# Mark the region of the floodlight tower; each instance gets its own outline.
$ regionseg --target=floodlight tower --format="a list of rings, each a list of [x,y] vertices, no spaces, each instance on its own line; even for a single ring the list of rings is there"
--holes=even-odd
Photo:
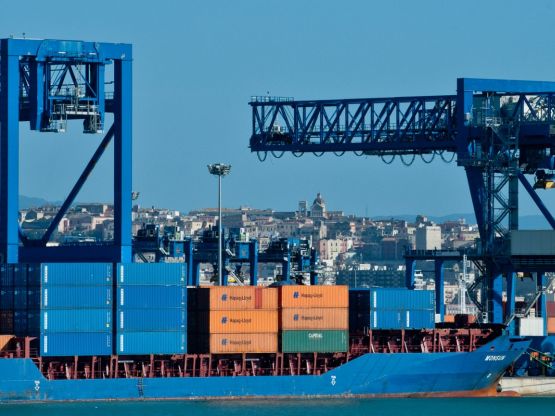
[[[218,176],[218,281],[219,285],[223,285],[222,260],[222,204],[221,206],[222,193],[221,189],[222,177],[228,175],[230,172],[232,166],[228,164],[218,163],[216,164],[209,164],[208,167],[209,172],[213,175]]]

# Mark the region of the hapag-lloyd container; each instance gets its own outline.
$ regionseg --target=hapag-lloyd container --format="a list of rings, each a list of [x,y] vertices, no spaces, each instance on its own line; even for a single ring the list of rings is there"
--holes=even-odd
[[[348,349],[348,331],[342,330],[290,330],[281,332],[281,352],[288,353],[305,353],[318,352],[322,353],[329,352],[346,352]]]
[[[41,307],[49,309],[54,308],[104,308],[109,307],[112,303],[112,286],[48,286],[41,289]]]
[[[169,286],[173,285],[180,286],[185,286],[187,281],[186,269],[187,270],[186,264],[182,263],[121,263],[117,265],[117,279],[118,285],[156,285]]]
[[[117,290],[117,304],[118,308],[175,308],[186,307],[187,303],[187,288],[183,286],[169,286],[147,285],[131,285],[127,286],[120,286]]]
[[[247,310],[260,309],[277,309],[278,305],[278,292],[276,288],[266,288],[246,286],[245,287],[235,286],[214,286],[206,289],[204,288],[197,289],[197,302],[199,310]],[[205,301],[208,300],[208,305]]]
[[[243,311],[235,310],[229,311],[211,310],[209,314],[209,332],[213,334],[216,333],[230,334],[245,333],[278,333],[278,311],[277,310],[249,310]]]
[[[347,308],[349,304],[348,286],[312,286],[293,285],[289,286],[284,286],[280,287],[280,306],[283,308],[292,308],[296,307],[303,308]]]
[[[281,321],[280,326],[282,330],[305,329],[332,329],[349,330],[349,312],[348,308],[282,308],[280,314]]]
[[[79,286],[112,285],[112,263],[46,263],[41,265],[41,286]]]
[[[160,354],[183,354],[187,352],[187,334],[185,330],[178,331],[161,331],[121,332],[116,335],[116,350],[119,355],[137,355]]]
[[[209,344],[210,352],[215,354],[220,353],[274,353],[278,351],[278,333],[254,333],[252,334],[210,334]]]
[[[71,332],[40,334],[40,355],[45,356],[108,356],[112,354],[112,334],[110,330],[105,332],[94,332],[72,333]]]
[[[186,308],[161,308],[163,309],[146,308],[134,309],[126,308],[117,310],[117,329],[121,331],[180,331],[187,329],[187,312]]]

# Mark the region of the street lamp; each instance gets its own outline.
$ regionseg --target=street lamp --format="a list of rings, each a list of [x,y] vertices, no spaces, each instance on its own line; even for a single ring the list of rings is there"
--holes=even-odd
[[[227,165],[222,163],[215,164],[209,164],[208,169],[210,174],[218,176],[218,279],[219,285],[223,285],[222,260],[222,210],[221,199],[222,194],[221,187],[221,181],[222,177],[227,175],[230,173],[231,165]]]

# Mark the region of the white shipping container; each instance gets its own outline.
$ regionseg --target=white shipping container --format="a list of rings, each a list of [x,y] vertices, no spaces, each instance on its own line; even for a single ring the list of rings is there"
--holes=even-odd
[[[520,336],[545,336],[544,329],[544,319],[541,317],[530,317],[528,318],[520,318],[519,327],[519,332]]]

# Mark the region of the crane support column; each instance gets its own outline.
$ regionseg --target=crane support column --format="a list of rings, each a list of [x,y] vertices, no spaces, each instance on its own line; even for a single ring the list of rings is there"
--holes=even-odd
[[[445,311],[444,290],[444,275],[443,260],[437,259],[434,262],[435,284],[435,294],[436,310],[436,314],[439,315],[440,322],[443,322],[444,318]]]
[[[509,270],[507,274],[507,298],[505,312],[505,320],[509,319],[512,318],[515,313],[515,305],[516,283],[516,274],[513,270]],[[511,319],[508,328],[511,335],[515,335],[515,320]]]
[[[257,286],[258,270],[258,240],[252,240],[249,244],[249,257],[250,279],[250,286]]]
[[[544,335],[547,334],[547,312],[546,295],[545,290],[546,292],[546,278],[544,272],[538,272],[536,279],[537,291],[541,293],[537,301],[536,316],[541,316],[543,319],[543,324],[544,328],[543,331]]]
[[[198,286],[198,281],[199,280],[195,281],[195,275],[193,265],[193,243],[192,239],[184,241],[184,252],[185,260],[187,264],[186,266],[187,272],[187,286]]]
[[[19,194],[19,87],[20,83],[19,56],[10,52],[8,39],[2,39],[0,55],[0,75],[1,80],[0,91],[0,261],[10,263],[17,263],[19,259],[19,228],[18,224],[19,214],[19,206],[18,202]]]
[[[410,289],[414,289],[414,279],[416,260],[407,258],[406,261],[405,282],[407,288]]]
[[[310,285],[317,285],[318,283],[318,272],[316,268],[316,266],[318,263],[318,251],[312,247],[310,255]]]
[[[492,277],[488,295],[488,299],[490,318],[490,323],[503,323],[502,295],[503,287],[503,274],[499,271],[495,271],[492,273]]]

